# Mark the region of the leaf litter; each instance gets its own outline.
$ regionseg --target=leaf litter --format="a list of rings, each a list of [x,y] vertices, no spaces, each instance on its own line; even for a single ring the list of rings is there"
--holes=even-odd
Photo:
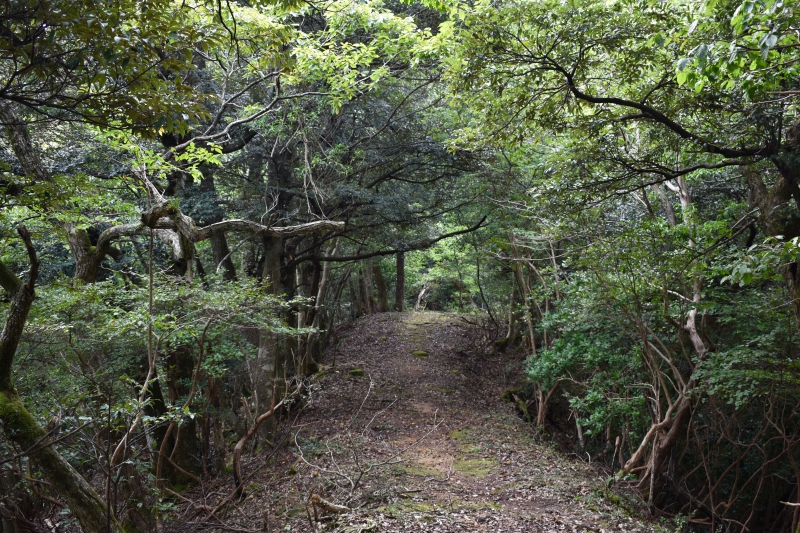
[[[243,499],[222,501],[231,488],[230,476],[221,476],[199,493],[199,489],[187,491],[163,529],[171,531],[305,532],[322,531],[347,533],[386,532],[660,532],[671,530],[646,518],[646,506],[619,487],[611,492],[604,483],[608,473],[557,451],[553,445],[536,438],[535,432],[501,396],[520,377],[522,353],[486,354],[480,330],[457,315],[429,312],[372,314],[336,328],[303,406],[288,412],[272,448],[266,446],[242,462],[247,484]]]

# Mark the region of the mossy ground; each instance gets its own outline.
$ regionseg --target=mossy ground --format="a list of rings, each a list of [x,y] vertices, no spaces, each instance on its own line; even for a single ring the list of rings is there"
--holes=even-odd
[[[496,470],[497,463],[493,461],[485,459],[461,459],[453,462],[453,470],[461,474],[478,477],[484,477]]]

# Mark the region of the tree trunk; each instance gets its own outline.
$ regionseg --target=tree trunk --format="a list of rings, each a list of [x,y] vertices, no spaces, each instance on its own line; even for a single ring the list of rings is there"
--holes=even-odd
[[[322,320],[322,309],[327,293],[330,277],[331,262],[325,262],[320,276],[316,294],[314,304],[307,317],[308,325],[316,329],[323,327]],[[307,337],[302,369],[302,373],[309,374],[310,364],[312,361],[321,359],[322,353],[322,344],[320,341],[320,332],[311,332]],[[338,249],[338,237],[330,245],[327,252],[327,256],[335,256]],[[315,269],[318,268],[319,263],[315,263]]]
[[[63,226],[67,233],[68,243],[72,252],[75,263],[75,269],[73,285],[90,284],[96,281],[99,270],[107,254],[117,261],[122,253],[110,245],[113,239],[134,233],[134,225],[119,226],[103,233],[105,237],[114,234],[111,238],[105,239],[99,244],[91,239],[87,230],[80,228],[73,224],[68,223]]]
[[[692,403],[689,398],[696,385],[695,381],[691,379],[687,382],[677,369],[673,369],[673,380],[685,385],[681,391],[680,403],[677,407],[677,411],[671,420],[668,415],[654,434],[652,460],[647,474],[640,479],[639,487],[643,492],[649,481],[649,498],[652,500],[663,485],[661,468],[691,419]],[[687,335],[694,349],[696,357],[700,362],[707,358],[708,350],[697,327],[697,317],[702,298],[702,289],[704,280],[696,260],[691,263],[692,269],[692,305],[684,324],[674,324]],[[693,237],[695,230],[696,222],[694,217],[691,191],[683,177],[677,177],[675,185],[668,181],[663,183],[678,196],[681,204],[683,224],[691,229],[688,244],[693,250],[697,245]],[[669,428],[665,436],[663,432],[668,424]],[[665,194],[664,203],[668,202]]]
[[[334,293],[333,301],[335,306],[335,310],[331,308],[328,323],[334,323],[333,317],[338,316],[342,320],[343,318],[341,312],[341,297],[345,287],[346,287],[351,273],[351,267],[349,264],[345,271],[341,276],[336,286]]]
[[[90,284],[95,282],[100,265],[103,259],[102,257],[98,257],[94,246],[91,244],[89,236],[86,230],[77,228],[74,224],[65,224],[65,228],[67,232],[68,243],[72,252],[75,263],[75,271],[73,279],[73,285],[78,287],[81,283]]]
[[[752,207],[758,207],[759,211],[757,222],[763,233],[771,237],[782,236],[785,241],[800,236],[800,217],[796,215],[800,206],[800,188],[798,184],[796,164],[791,161],[777,158],[773,161],[780,174],[778,178],[769,188],[764,182],[758,169],[751,167],[742,167],[742,172],[746,179],[749,190],[748,204]],[[800,331],[800,275],[800,264],[793,262],[784,267],[783,275],[788,291],[795,317],[796,328]]]
[[[311,279],[309,287],[309,296],[314,298],[314,305],[308,310],[304,324],[305,327],[310,327],[313,325],[316,315],[316,311],[318,308],[318,301],[317,301],[320,282],[321,282],[322,270],[322,264],[318,261],[312,261],[312,266]]]
[[[21,118],[11,103],[4,102],[0,102],[0,122],[4,125],[14,152],[24,172],[38,181],[49,181],[51,177],[48,171],[44,166],[37,150],[33,147],[25,121]]]
[[[273,403],[274,380],[282,378],[284,365],[283,352],[280,336],[275,332],[262,328],[259,333],[259,343],[256,359],[252,367],[252,388],[256,396],[256,416],[269,410]],[[284,238],[263,238],[264,248],[264,265],[262,273],[265,291],[277,297],[282,293],[281,280],[281,256],[284,244]],[[259,427],[258,432],[264,438],[269,438],[275,430],[275,419],[271,418]],[[283,391],[278,389],[277,395],[282,395]]]
[[[211,234],[210,241],[214,262],[215,271],[222,266],[223,272],[223,279],[230,281],[236,279],[236,271],[233,263],[225,234],[222,232]]]
[[[540,428],[544,427],[545,422],[550,399],[554,393],[558,390],[561,381],[557,381],[553,386],[546,390],[541,384],[539,384],[537,393],[538,399],[537,414],[536,425]]]
[[[66,500],[71,511],[79,522],[85,533],[99,533],[108,531],[107,513],[109,509],[99,496],[85,480],[58,452],[52,445],[46,431],[41,428],[25,407],[16,392],[2,387],[0,391],[0,417],[6,437],[24,451],[42,473],[43,478],[53,486],[55,492]]]
[[[180,277],[186,275],[194,256],[194,246],[185,236],[178,232],[170,229],[155,229],[153,234],[157,237],[171,249],[173,265],[167,271],[172,275]]]
[[[296,289],[295,289],[297,297],[303,297],[308,296],[307,291],[304,286],[304,279],[305,281],[304,271],[305,263],[299,264],[295,267],[295,283]],[[300,306],[300,308],[297,312],[296,319],[296,327],[301,328],[306,324],[306,310],[304,306]]]
[[[419,291],[414,307],[414,311],[419,313],[421,304],[422,304],[425,293],[427,292],[429,287],[427,285],[423,285],[422,289]],[[424,308],[424,304],[423,306],[423,310]]]
[[[3,123],[15,154],[24,172],[38,181],[51,181],[51,175],[42,162],[39,153],[33,146],[26,123],[19,115],[11,103],[0,103],[0,123]],[[76,274],[74,279],[89,283],[94,282],[100,265],[105,255],[113,250],[109,247],[98,250],[93,246],[86,231],[77,229],[74,225],[66,225],[69,243],[75,257],[76,265]]]
[[[395,294],[395,310],[401,312],[406,310],[405,293],[405,256],[404,252],[398,252],[396,256],[396,260],[397,280]]]
[[[387,290],[380,263],[374,263],[372,266],[373,275],[376,283],[377,293],[377,311],[382,313],[389,311],[388,297]]]
[[[522,269],[522,265],[518,262],[515,262],[515,268],[519,284],[520,292],[524,306],[524,317],[528,327],[532,355],[537,355],[533,325],[531,314],[530,305],[527,301],[531,294]]]
[[[686,434],[686,426],[691,419],[692,409],[692,402],[688,399],[684,398],[667,434],[659,439],[650,475],[654,476],[652,485],[658,489],[663,485],[663,477],[661,474],[661,470],[666,460],[679,440],[680,436]],[[646,477],[639,481],[642,488],[642,483],[647,481]]]
[[[192,418],[183,420],[172,432],[164,449],[172,461],[162,462],[162,473],[161,478],[167,479],[174,485],[185,485],[194,481],[193,477],[185,475],[184,471],[194,476],[201,476],[202,466],[200,459],[201,447],[196,432],[196,420]],[[185,383],[191,383],[196,369],[192,350],[182,347],[170,350],[166,362],[167,369],[166,377],[169,399],[169,403],[176,407],[179,400],[190,392]],[[160,449],[164,439],[160,438],[157,441]],[[172,462],[179,468],[173,467]]]
[[[361,295],[361,286],[362,284],[359,279],[360,273],[360,269],[357,269],[354,278],[350,280],[349,284],[352,306],[351,318],[353,319],[368,313],[364,307],[364,301]]]
[[[6,437],[20,448],[42,473],[45,480],[52,484],[56,492],[67,501],[68,505],[86,533],[99,533],[115,526],[109,514],[109,509],[87,482],[58,452],[50,442],[47,432],[39,426],[22,402],[13,385],[12,378],[12,369],[14,357],[23,332],[24,326],[34,298],[34,286],[38,273],[38,261],[28,231],[22,226],[18,230],[27,248],[31,265],[28,283],[23,283],[0,261],[0,284],[11,298],[4,328],[0,334],[0,420]]]
[[[264,281],[265,290],[272,295],[277,296],[281,294],[281,255],[283,250],[284,242],[284,238],[267,237],[263,238],[264,252],[264,264],[262,272],[262,278]]]
[[[257,276],[257,254],[256,252],[257,246],[253,239],[250,240],[241,252],[241,269],[244,274],[245,275],[252,278]]]
[[[374,299],[373,286],[371,272],[371,270],[367,264],[362,265],[362,269],[364,292],[364,304],[367,314],[374,314],[377,310],[377,306]]]
[[[213,168],[208,165],[202,165],[201,170],[203,177],[200,186],[200,193],[206,197],[206,202],[211,204],[211,214],[196,222],[204,226],[220,222],[224,219],[224,211],[218,204],[219,200],[214,180]],[[236,279],[236,273],[225,233],[218,232],[211,235],[210,242],[212,253],[214,260],[214,271],[223,268],[223,279],[230,281]]]
[[[658,195],[664,211],[665,217],[669,225],[673,227],[677,225],[677,221],[673,206],[661,184],[652,184],[651,187]]]
[[[318,321],[317,313],[319,312],[321,304],[320,288],[323,280],[323,265],[318,261],[311,261],[310,277],[311,279],[308,288],[308,296],[313,297],[313,303],[306,311],[304,320],[302,324],[303,327],[317,327]],[[309,333],[304,339],[300,339],[298,343],[299,347],[297,353],[301,356],[297,364],[297,373],[304,375],[308,374],[316,350],[319,345],[318,340],[318,336],[314,333]],[[308,275],[308,268],[305,273]],[[324,266],[327,268],[328,264]]]
[[[512,273],[511,280],[511,289],[509,299],[509,306],[508,323],[507,334],[505,338],[509,341],[513,340],[516,332],[515,329],[516,322],[515,319],[515,311],[514,307],[516,282],[515,281],[515,277]]]

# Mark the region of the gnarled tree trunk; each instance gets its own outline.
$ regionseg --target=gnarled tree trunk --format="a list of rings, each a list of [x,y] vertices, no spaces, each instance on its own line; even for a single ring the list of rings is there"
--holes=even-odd
[[[99,240],[93,243],[87,230],[82,228],[78,228],[75,224],[68,223],[63,226],[67,233],[67,238],[75,263],[74,284],[84,283],[90,284],[95,282],[102,263],[106,256],[110,256],[117,261],[121,254],[119,250],[111,246],[111,242],[123,236],[132,235],[140,231],[140,226],[128,225],[116,227],[102,233]]]

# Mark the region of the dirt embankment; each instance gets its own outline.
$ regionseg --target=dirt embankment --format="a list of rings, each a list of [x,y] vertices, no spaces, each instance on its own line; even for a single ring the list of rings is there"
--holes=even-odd
[[[582,462],[568,458],[535,440],[532,427],[521,420],[500,396],[522,369],[512,355],[481,356],[476,329],[455,315],[428,312],[374,314],[339,328],[313,385],[306,406],[286,423],[277,453],[267,449],[244,462],[247,484],[245,499],[204,518],[202,506],[186,504],[170,529],[217,529],[246,533],[259,531],[426,532],[554,532],[667,531],[637,517],[633,506],[622,497],[608,492],[598,471]],[[219,486],[218,495],[231,488]]]

